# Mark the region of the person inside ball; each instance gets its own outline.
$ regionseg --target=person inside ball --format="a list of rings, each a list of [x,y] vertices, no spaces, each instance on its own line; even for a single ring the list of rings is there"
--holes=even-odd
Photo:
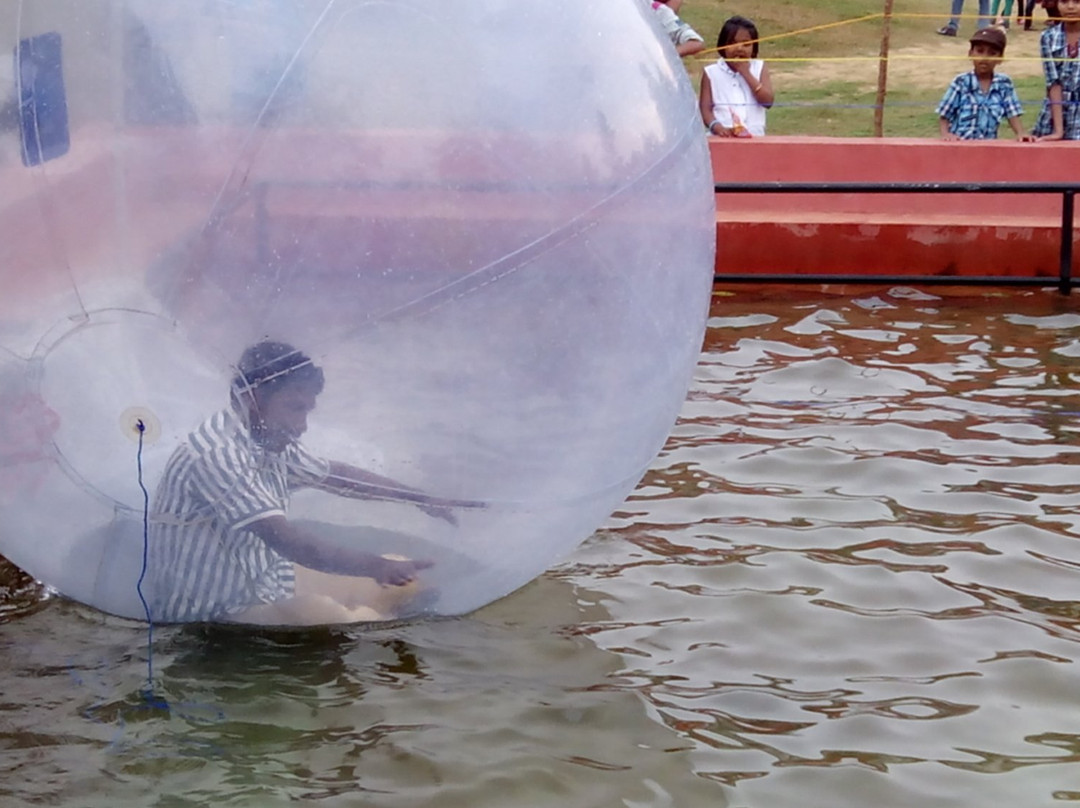
[[[299,442],[324,385],[323,371],[306,355],[287,343],[263,341],[244,350],[231,385],[230,405],[205,421],[171,454],[154,495],[148,543],[151,618],[157,622],[218,621],[278,625],[312,625],[389,619],[399,615],[419,593],[417,573],[430,562],[382,556],[332,544],[292,523],[288,517],[290,494],[299,488],[312,487],[349,497],[394,499],[415,504],[430,516],[456,523],[452,507],[477,507],[479,503],[442,499],[349,464],[314,456]]]

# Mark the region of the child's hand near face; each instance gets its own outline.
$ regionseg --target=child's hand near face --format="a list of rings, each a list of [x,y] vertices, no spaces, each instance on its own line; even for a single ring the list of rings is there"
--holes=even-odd
[[[729,61],[729,64],[735,72],[744,78],[749,84],[753,84],[755,80],[752,76],[750,70],[750,62],[747,58],[746,60],[735,60]]]

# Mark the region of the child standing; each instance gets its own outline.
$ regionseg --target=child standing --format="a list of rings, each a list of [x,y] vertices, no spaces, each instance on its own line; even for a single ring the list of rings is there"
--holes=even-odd
[[[726,137],[760,136],[765,134],[766,111],[775,100],[768,67],[758,58],[759,38],[757,29],[753,22],[741,16],[735,16],[725,21],[719,33],[717,45],[720,56],[717,62],[705,68],[700,87],[699,107],[703,122],[711,134]]]
[[[937,108],[941,138],[948,140],[996,139],[1001,119],[1006,118],[1017,139],[1023,141],[1031,139],[1023,133],[1020,122],[1022,109],[1013,84],[1009,76],[994,73],[1003,56],[1006,44],[1006,36],[1003,30],[993,27],[978,30],[970,39],[969,56],[972,60],[973,69],[954,78]]]
[[[1040,51],[1047,88],[1047,94],[1032,133],[1038,141],[1069,140],[1080,140],[1080,49],[1080,0],[1058,0],[1059,23],[1049,27],[1041,34]]]

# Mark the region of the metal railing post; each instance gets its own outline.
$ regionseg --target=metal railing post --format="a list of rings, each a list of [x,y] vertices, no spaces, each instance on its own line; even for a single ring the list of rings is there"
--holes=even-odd
[[[1062,217],[1059,272],[1059,291],[1063,294],[1070,294],[1072,287],[1071,271],[1072,265],[1074,206],[1074,190],[1063,190],[1062,203]]]

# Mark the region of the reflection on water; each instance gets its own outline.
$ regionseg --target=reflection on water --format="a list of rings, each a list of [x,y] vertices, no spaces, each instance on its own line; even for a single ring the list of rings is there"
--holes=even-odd
[[[0,557],[0,623],[21,615],[31,613],[45,604],[45,593],[43,588],[29,576]]]
[[[1041,805],[1080,799],[1077,688],[1080,551],[1075,516],[1080,483],[1074,474],[1080,325],[1072,300],[1039,291],[942,298],[906,289],[832,296],[791,291],[718,294],[696,383],[669,444],[621,515],[574,560],[604,588],[613,621],[590,632],[597,645],[626,654],[626,675],[663,722],[696,743],[699,774],[732,786],[732,804],[763,805]]]
[[[66,805],[593,806],[1034,806],[1080,801],[1080,675],[1080,568],[1075,441],[1080,407],[1073,394],[1080,363],[1080,318],[1072,299],[1045,291],[941,296],[903,289],[842,292],[737,289],[717,296],[697,379],[668,445],[626,506],[565,564],[511,597],[465,619],[385,628],[268,634],[191,628],[156,633],[154,700],[145,696],[146,634],[139,626],[39,595],[26,580],[2,580],[0,683],[1,802]]]
[[[698,804],[725,805],[721,787],[694,774],[693,743],[655,722],[636,693],[617,686],[620,659],[575,632],[578,622],[607,619],[595,593],[546,576],[505,601],[468,618],[363,631],[334,629],[274,633],[224,628],[165,628],[156,632],[153,696],[146,695],[145,631],[135,623],[114,619],[60,600],[3,626],[0,671],[4,697],[0,702],[0,805],[42,804],[85,807],[148,806],[447,806],[674,805],[683,795]]]

